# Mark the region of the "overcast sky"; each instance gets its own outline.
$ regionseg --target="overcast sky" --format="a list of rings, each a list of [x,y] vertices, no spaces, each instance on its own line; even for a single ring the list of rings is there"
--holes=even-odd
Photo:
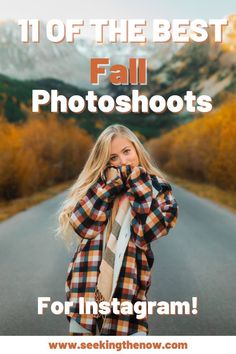
[[[146,0],[141,1],[137,0],[53,0],[40,0],[36,1],[28,0],[8,0],[1,1],[0,10],[0,20],[17,20],[21,18],[37,18],[46,21],[53,18],[58,18],[64,20],[68,18],[80,18],[84,19],[99,18],[113,18],[117,19],[126,18],[144,18],[150,21],[154,18],[165,18],[170,20],[174,18],[187,18],[192,19],[197,18],[201,18],[206,20],[210,18],[222,18],[230,14],[236,13],[236,0]],[[85,35],[91,35],[88,31]]]

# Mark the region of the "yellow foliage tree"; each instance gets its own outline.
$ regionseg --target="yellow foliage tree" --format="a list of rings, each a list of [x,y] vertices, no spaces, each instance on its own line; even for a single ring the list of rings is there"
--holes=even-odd
[[[158,139],[153,139],[148,142],[148,146],[161,168],[168,172],[181,177],[211,183],[225,189],[232,190],[236,190],[236,102],[235,97],[231,97],[231,99],[225,103],[217,110],[203,116],[164,135]]]
[[[30,115],[28,120],[25,124],[13,125],[1,119],[0,123],[0,198],[9,199],[29,195],[34,192],[54,184],[71,179],[76,177],[81,169],[87,157],[89,148],[92,146],[93,140],[86,132],[78,127],[74,119],[61,120],[53,113],[39,115]]]

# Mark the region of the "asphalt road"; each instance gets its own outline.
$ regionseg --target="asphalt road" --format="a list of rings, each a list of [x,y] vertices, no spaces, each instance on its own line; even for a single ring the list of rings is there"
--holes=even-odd
[[[150,335],[236,335],[236,308],[235,304],[236,292],[236,219],[235,214],[205,199],[197,197],[193,194],[183,189],[173,185],[174,194],[180,206],[180,215],[176,228],[170,231],[167,236],[153,242],[152,246],[155,256],[155,260],[152,273],[152,284],[148,294],[148,299],[154,301],[187,301],[191,302],[192,297],[198,297],[198,313],[194,315],[161,315],[156,313],[149,315]],[[53,229],[56,225],[56,211],[66,194],[62,194],[20,213],[0,224],[0,335],[68,335],[68,322],[65,315],[53,315],[49,309],[45,309],[44,315],[37,315],[37,303],[38,297],[51,297],[52,301],[65,301],[64,286],[68,263],[74,252],[68,252],[62,242],[55,239]]]

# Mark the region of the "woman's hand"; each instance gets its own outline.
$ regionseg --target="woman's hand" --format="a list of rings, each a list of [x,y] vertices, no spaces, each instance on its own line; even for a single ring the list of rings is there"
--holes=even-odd
[[[111,180],[120,178],[123,182],[125,185],[128,178],[129,178],[133,171],[140,167],[130,163],[129,163],[125,165],[115,166],[109,165],[105,171],[106,178],[107,180]]]
[[[131,163],[129,163],[129,164],[117,166],[109,165],[105,168],[104,173],[104,175],[106,179],[106,181],[111,180],[117,180],[121,179],[125,185],[126,183],[132,173],[138,169],[139,171],[140,166],[137,166]]]
[[[126,181],[129,187],[129,182],[130,180],[134,180],[138,178],[144,179],[144,183],[148,178],[149,180],[149,177],[145,168],[139,165],[140,166],[136,166],[132,167],[131,173],[127,176],[127,180]]]
[[[121,192],[125,191],[125,185],[120,172],[119,168],[112,166],[108,165],[105,169],[103,174],[104,174],[106,180],[104,184],[112,186],[112,193],[116,195],[121,193]]]
[[[132,170],[134,166],[130,164],[126,164],[128,165],[123,165],[119,166],[119,169],[121,176],[122,179],[124,183],[125,185],[128,177],[132,172]]]
[[[119,169],[113,166],[109,166],[111,165],[107,166],[106,170],[105,171],[105,176],[107,181],[109,180],[113,180],[117,178],[118,177],[120,178],[121,177]]]

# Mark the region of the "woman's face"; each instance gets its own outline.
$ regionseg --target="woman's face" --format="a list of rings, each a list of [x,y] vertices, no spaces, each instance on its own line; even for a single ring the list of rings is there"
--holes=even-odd
[[[111,143],[111,147],[110,158],[109,163],[115,167],[123,165],[130,165],[134,167],[139,165],[139,160],[137,155],[136,150],[132,142],[126,138],[124,137],[118,136],[114,138],[113,138]]]

